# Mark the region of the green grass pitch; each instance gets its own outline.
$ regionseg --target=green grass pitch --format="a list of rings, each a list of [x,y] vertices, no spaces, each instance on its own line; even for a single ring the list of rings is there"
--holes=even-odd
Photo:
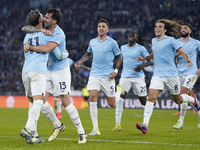
[[[78,135],[76,129],[65,110],[63,108],[63,112],[61,122],[65,124],[66,130],[58,136],[56,140],[52,142],[48,142],[48,138],[51,134],[53,129],[53,124],[41,113],[40,117],[38,121],[38,133],[45,141],[44,143],[31,145],[26,144],[25,139],[21,138],[19,135],[20,130],[24,128],[27,120],[28,109],[22,108],[0,108],[0,150],[27,150],[31,149],[38,150],[36,149],[45,150],[68,150],[66,149],[75,150],[124,150],[128,149],[155,150],[186,150],[190,149],[195,150],[200,149],[200,129],[198,129],[197,124],[198,120],[197,115],[193,115],[191,110],[187,111],[184,123],[184,127],[180,130],[176,130],[172,127],[177,121],[179,116],[175,116],[171,115],[178,110],[154,110],[149,125],[147,134],[142,134],[142,132],[136,129],[135,124],[143,121],[143,109],[124,109],[122,120],[122,131],[111,131],[115,124],[115,109],[98,109],[98,119],[101,136],[89,136],[87,143],[81,145],[77,144],[78,139]],[[92,122],[91,122],[89,109],[78,109],[79,113],[83,126],[87,133],[91,132],[92,128]]]

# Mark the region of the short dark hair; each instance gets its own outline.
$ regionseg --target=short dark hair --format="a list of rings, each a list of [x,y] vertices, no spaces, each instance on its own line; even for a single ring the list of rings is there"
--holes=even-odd
[[[62,16],[62,14],[60,10],[61,9],[55,8],[50,8],[52,9],[48,9],[46,13],[52,13],[52,19],[57,20],[57,25],[60,21]]]
[[[109,24],[107,20],[105,19],[100,19],[98,22],[98,24],[102,22],[106,23],[109,28]]]
[[[27,21],[28,21],[30,25],[35,26],[39,24],[39,19],[41,15],[41,13],[37,10],[31,10],[28,15],[27,17]]]

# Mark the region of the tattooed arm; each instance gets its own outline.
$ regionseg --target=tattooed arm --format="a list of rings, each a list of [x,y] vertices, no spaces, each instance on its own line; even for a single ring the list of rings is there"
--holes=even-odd
[[[92,54],[92,53],[87,52],[81,57],[82,58],[75,63],[75,67],[78,71],[79,70],[83,62],[87,61],[90,57]]]
[[[22,27],[21,31],[22,29],[22,32],[28,33],[41,32],[42,32],[46,35],[52,35],[52,32],[50,30],[38,28],[30,25],[25,25],[27,26]]]

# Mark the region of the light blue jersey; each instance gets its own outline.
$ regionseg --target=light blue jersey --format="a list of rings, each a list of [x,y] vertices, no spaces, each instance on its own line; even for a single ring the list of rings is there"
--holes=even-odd
[[[68,58],[67,59],[67,60],[69,64],[70,67],[74,62],[72,59]]]
[[[22,75],[27,73],[30,72],[36,72],[42,74],[46,74],[47,68],[48,53],[40,53],[32,51],[29,51],[24,54],[25,55],[25,59],[22,71]],[[41,32],[37,32],[33,33],[27,33],[24,39],[23,43],[30,43],[28,44],[36,46],[40,45],[46,45],[51,37],[52,36],[47,36],[43,33]]]
[[[193,74],[195,75],[198,69],[197,68],[197,54],[199,50],[200,52],[200,43],[199,41],[192,38],[191,38],[186,42],[182,41],[181,38],[177,39],[177,40],[180,44],[181,46],[184,50],[189,56],[191,61],[192,61],[192,65],[189,67],[185,67],[189,65],[188,64],[186,60],[184,59],[182,55],[179,55],[177,58],[177,67],[179,72],[179,76],[184,76],[188,75]]]
[[[121,46],[121,50],[123,58],[123,67],[121,77],[124,78],[142,77],[144,77],[144,73],[143,70],[142,70],[138,72],[137,73],[134,69],[137,67],[134,65],[141,65],[143,62],[140,61],[139,64],[136,59],[139,55],[143,57],[145,57],[149,55],[149,54],[145,48],[145,47],[140,45],[136,43],[134,46],[130,47],[126,44]]]
[[[91,53],[93,54],[93,58],[91,70],[90,75],[92,77],[106,78],[110,76],[110,73],[114,71],[113,65],[113,61],[115,57],[116,56],[121,54],[121,52],[116,41],[109,37],[108,36],[105,40],[101,41],[98,40],[98,38],[93,38],[95,39],[90,40],[88,50],[87,48],[87,52]]]
[[[172,37],[168,36],[165,36],[165,37],[159,40],[158,40],[155,38],[152,39],[152,48],[154,60],[154,68],[153,75],[154,77],[165,78],[177,77],[178,75],[178,71],[175,64],[175,59],[174,61],[176,51],[181,47],[179,43]]]
[[[51,37],[50,42],[54,42],[58,44],[58,46],[57,46],[60,50],[62,52],[66,52],[66,48],[65,35],[62,29],[61,29],[58,25],[54,31],[53,30],[52,39]],[[49,55],[49,59],[48,70],[51,71],[57,71],[61,70],[65,68],[69,65],[67,60],[65,59],[61,60],[57,59],[53,52],[50,52]]]

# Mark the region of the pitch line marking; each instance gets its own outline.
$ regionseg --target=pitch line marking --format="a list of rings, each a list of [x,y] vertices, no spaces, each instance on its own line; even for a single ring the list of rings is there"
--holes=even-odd
[[[170,143],[162,143],[154,142],[150,142],[142,141],[144,142],[136,141],[129,141],[125,140],[127,141],[115,140],[109,140],[93,139],[89,139],[86,141],[99,142],[118,143],[127,143],[142,144],[146,144],[161,145],[165,145],[180,146],[188,146],[199,147],[200,145],[198,144],[186,144]],[[75,141],[78,139],[66,138],[56,138],[56,140],[68,140]],[[0,138],[20,138],[22,137],[10,136],[0,136]],[[46,140],[49,138],[43,138]]]

